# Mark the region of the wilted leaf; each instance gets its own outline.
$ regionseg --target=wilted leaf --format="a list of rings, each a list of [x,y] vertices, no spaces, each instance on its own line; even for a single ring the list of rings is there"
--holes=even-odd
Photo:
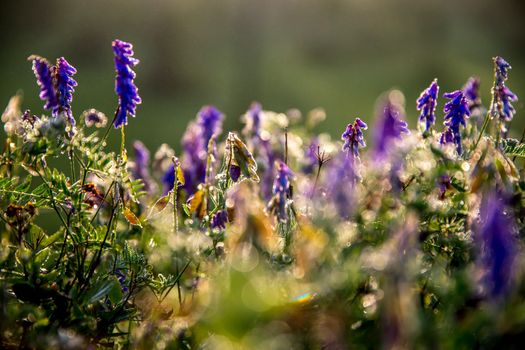
[[[142,225],[138,217],[127,207],[125,207],[123,211],[123,214],[129,223],[136,226],[142,227]]]
[[[188,199],[188,204],[190,215],[197,213],[197,216],[202,219],[204,217],[206,209],[205,206],[205,192],[202,185],[199,185],[199,189]]]

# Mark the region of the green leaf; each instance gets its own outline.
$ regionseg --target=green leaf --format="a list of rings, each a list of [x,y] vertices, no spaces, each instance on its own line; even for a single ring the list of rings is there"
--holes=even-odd
[[[112,275],[111,279],[113,280],[112,288],[109,290],[108,297],[113,304],[117,304],[122,300],[123,296],[122,289],[116,277]]]
[[[525,143],[520,143],[517,139],[510,138],[501,140],[501,142],[502,148],[505,154],[510,157],[520,157],[524,158],[525,156]]]
[[[114,288],[115,283],[119,284],[116,280],[112,279],[107,279],[97,282],[86,294],[85,299],[88,304],[93,303],[107,296],[110,292],[112,288]]]

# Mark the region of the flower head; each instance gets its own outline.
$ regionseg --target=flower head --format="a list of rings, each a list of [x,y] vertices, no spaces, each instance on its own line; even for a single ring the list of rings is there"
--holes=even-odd
[[[115,84],[115,91],[118,96],[119,100],[118,106],[114,122],[114,127],[118,128],[123,125],[127,125],[127,119],[128,115],[135,117],[137,104],[140,104],[142,101],[138,93],[138,89],[134,83],[134,79],[136,75],[132,68],[139,63],[139,60],[132,57],[134,53],[132,44],[116,39],[112,44],[113,47],[115,67],[117,72]]]
[[[97,128],[102,128],[106,126],[107,122],[107,118],[105,114],[95,109],[90,109],[85,111],[84,111],[82,115],[83,115],[85,122],[86,126],[90,127],[94,125]]]
[[[46,59],[39,56],[30,56],[28,59],[32,61],[33,65],[33,70],[35,75],[37,79],[37,83],[40,88],[40,94],[39,96],[41,100],[45,101],[44,109],[51,110],[55,116],[58,109],[58,100],[54,85],[53,68]]]
[[[437,99],[438,95],[439,87],[437,83],[437,79],[434,79],[427,89],[422,92],[417,100],[417,109],[421,112],[419,117],[419,121],[421,122],[425,121],[425,131],[428,132],[430,128],[435,122],[435,112]]]
[[[393,140],[401,138],[403,133],[410,133],[407,123],[402,118],[403,110],[403,106],[400,100],[402,100],[402,96],[400,92],[396,91],[392,91],[383,103],[379,115],[376,120],[374,140],[375,142],[375,150],[376,156],[381,156],[387,153],[389,145]]]
[[[464,95],[461,90],[457,90],[452,92],[443,94],[443,96],[448,99],[450,99],[450,101],[446,103],[443,110],[446,113],[444,118],[445,120],[444,125],[448,127],[451,131],[454,137],[454,141],[458,154],[462,154],[461,134],[459,129],[461,125],[466,126],[466,122],[465,120],[470,114],[468,104]]]
[[[501,295],[507,291],[511,283],[516,261],[517,252],[515,239],[513,235],[515,229],[513,220],[508,208],[502,195],[494,192],[484,196],[480,214],[480,218],[481,224],[478,232],[481,243],[481,262],[486,272],[484,281],[489,293],[493,296],[497,296]]]
[[[357,158],[359,157],[359,147],[366,147],[366,143],[365,143],[362,130],[366,130],[368,128],[367,124],[363,122],[360,118],[356,118],[353,124],[348,124],[345,131],[342,135],[341,138],[344,142],[342,149],[347,154]]]

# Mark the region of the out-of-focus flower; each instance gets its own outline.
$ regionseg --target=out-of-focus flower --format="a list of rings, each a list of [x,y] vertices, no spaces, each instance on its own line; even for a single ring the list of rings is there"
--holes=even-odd
[[[179,159],[175,157],[170,160],[171,162],[161,179],[163,186],[163,195],[165,195],[174,188],[175,180],[175,164],[178,168],[177,177],[177,188],[185,184],[185,179],[182,171],[180,167],[181,165]]]
[[[264,200],[266,201],[270,200],[272,196],[272,192],[274,176],[274,163],[277,161],[278,157],[272,148],[270,140],[261,140],[261,151],[260,151],[263,156],[263,166],[264,166],[261,177],[262,177],[261,184],[261,192]]]
[[[132,57],[134,54],[132,44],[116,39],[112,44],[114,55],[114,59],[116,71],[115,91],[118,96],[119,100],[113,127],[118,128],[123,125],[127,125],[128,120],[127,119],[128,115],[135,117],[137,104],[140,104],[142,101],[138,93],[138,89],[133,81],[137,74],[131,69],[138,64],[139,60]]]
[[[490,113],[493,117],[498,116],[501,122],[501,132],[506,135],[507,129],[506,124],[512,120],[515,113],[515,109],[511,103],[518,101],[518,97],[505,85],[505,82],[508,78],[508,72],[512,67],[503,58],[498,56],[493,58],[495,70],[495,83],[492,90],[493,98],[493,102]]]
[[[86,126],[89,127],[95,126],[97,128],[102,128],[106,126],[107,122],[107,118],[105,114],[95,109],[91,109],[84,111],[82,115],[84,119]]]
[[[205,144],[202,135],[202,128],[196,123],[192,122],[188,126],[182,138],[183,158],[182,163],[184,171],[184,175],[186,180],[185,188],[188,193],[191,194],[197,189],[197,186],[205,181],[207,156],[206,148],[207,144]]]
[[[51,110],[54,116],[57,114],[58,108],[58,100],[53,79],[53,68],[46,59],[39,56],[33,55],[28,58],[28,60],[31,60],[33,64],[33,70],[35,75],[37,79],[37,83],[40,88],[40,94],[39,96],[41,100],[45,101],[44,109]]]
[[[207,147],[208,143],[212,136],[218,136],[222,131],[222,123],[224,116],[216,107],[212,106],[204,106],[198,113],[198,123],[202,130],[202,136],[205,147]]]
[[[349,157],[344,153],[340,153],[333,161],[331,161],[327,170],[327,181],[326,185],[328,198],[334,206],[339,216],[344,219],[348,219],[352,212],[354,197],[354,187],[359,178],[355,169],[356,164],[353,159]]]
[[[402,101],[404,98],[401,92],[394,90],[389,93],[386,99],[382,102],[379,115],[376,118],[376,123],[374,131],[375,151],[376,156],[381,156],[387,153],[390,144],[393,140],[401,138],[403,133],[410,133],[407,123],[402,118],[404,113]]]
[[[481,99],[479,95],[480,79],[477,77],[470,77],[467,81],[463,88],[463,92],[469,106],[469,109],[472,113],[472,110],[480,106],[481,106]]]
[[[260,137],[261,127],[261,123],[262,105],[257,102],[253,102],[248,110],[242,118],[245,123],[245,128],[244,126],[243,134],[247,135],[249,134],[253,137]]]
[[[131,171],[133,179],[142,179],[144,186],[144,190],[149,193],[153,193],[155,189],[155,185],[150,175],[149,171],[150,157],[150,153],[146,146],[140,141],[136,141],[133,143],[133,147],[135,155],[135,159],[133,163],[131,163]]]
[[[220,229],[224,229],[226,228],[226,224],[228,221],[228,215],[226,210],[218,210],[213,216],[211,220],[211,227],[214,228]]]
[[[439,87],[437,83],[437,79],[434,79],[427,89],[422,92],[417,100],[417,109],[421,112],[419,118],[419,122],[425,122],[425,132],[429,131],[431,126],[435,124],[435,112],[437,100],[438,95]]]
[[[480,214],[480,227],[478,232],[481,244],[481,263],[486,273],[484,277],[484,282],[489,294],[494,297],[503,295],[509,289],[516,266],[517,250],[514,235],[515,228],[513,219],[505,202],[504,195],[494,192],[484,196]]]
[[[348,124],[345,131],[342,135],[341,138],[344,142],[342,149],[345,152],[349,155],[351,155],[356,158],[360,157],[359,156],[359,147],[366,147],[366,143],[365,143],[362,130],[366,130],[368,128],[367,124],[363,122],[360,118],[356,118],[353,124]]]
[[[155,153],[153,160],[153,165],[152,165],[154,176],[158,178],[165,174],[167,170],[173,163],[172,159],[175,154],[174,150],[167,144],[165,143],[159,147]]]
[[[4,130],[8,135],[12,134],[17,133],[20,127],[20,119],[22,115],[21,107],[22,101],[22,93],[18,93],[11,97],[3,113],[2,112],[1,120],[4,124]]]
[[[461,90],[457,90],[452,92],[443,94],[443,96],[448,99],[450,99],[450,101],[446,103],[443,110],[446,113],[444,117],[445,120],[444,125],[448,127],[451,131],[454,137],[454,141],[458,154],[461,156],[462,152],[461,135],[459,130],[461,125],[466,126],[466,122],[465,120],[470,114],[468,104],[462,91]]]
[[[318,164],[317,153],[319,145],[320,146],[319,142],[318,137],[313,137],[311,140],[309,145],[305,152],[304,163],[303,167],[302,168],[303,173],[308,174],[309,174],[313,173],[315,169]]]
[[[270,202],[268,206],[271,211],[276,213],[277,216],[280,221],[286,221],[288,218],[287,209],[288,209],[290,193],[290,180],[293,176],[292,172],[285,163],[281,161],[276,161],[277,174],[274,181],[272,192],[274,196]]]
[[[58,101],[58,112],[64,112],[68,119],[71,127],[70,136],[76,133],[75,125],[76,123],[75,119],[71,110],[71,104],[73,97],[74,87],[77,87],[77,82],[72,77],[78,72],[74,67],[70,65],[64,57],[60,57],[57,61],[56,68],[56,78]]]

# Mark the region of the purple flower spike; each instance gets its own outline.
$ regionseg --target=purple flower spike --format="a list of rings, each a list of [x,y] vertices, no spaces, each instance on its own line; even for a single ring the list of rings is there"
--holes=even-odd
[[[351,155],[356,158],[359,158],[359,147],[366,147],[366,143],[365,143],[362,130],[366,130],[368,128],[367,124],[363,122],[360,118],[356,118],[353,124],[348,124],[345,131],[342,135],[341,138],[344,142],[342,149],[347,155]]]
[[[508,122],[512,120],[514,115],[516,111],[512,105],[512,101],[513,102],[519,101],[517,95],[512,92],[507,86],[503,85],[502,87],[498,87],[496,92],[501,103],[500,117],[503,121]]]
[[[73,99],[73,95],[74,89],[78,84],[73,78],[77,71],[74,67],[70,65],[64,57],[60,57],[57,61],[56,68],[56,73],[58,100],[58,106],[59,110],[65,113],[71,125],[72,129],[70,134],[75,134],[75,129],[74,129],[76,122],[71,110],[71,103]]]
[[[461,135],[459,129],[461,125],[466,126],[466,122],[465,120],[470,114],[467,101],[461,90],[455,90],[457,91],[443,94],[444,97],[451,100],[445,104],[444,109],[443,109],[446,114],[444,118],[445,120],[444,125],[448,127],[451,131],[454,137],[454,141],[458,154],[461,155],[462,153]]]
[[[53,69],[47,60],[39,56],[30,56],[28,60],[32,60],[34,73],[37,79],[37,83],[40,88],[40,94],[39,96],[41,100],[45,101],[44,109],[52,111],[53,115],[56,115],[58,108],[58,99],[55,90],[53,79]]]
[[[261,130],[261,119],[262,105],[257,102],[253,102],[250,107],[246,114],[246,130],[249,130],[254,138],[255,136],[259,137]]]
[[[469,106],[469,110],[471,111],[481,105],[481,100],[479,95],[480,79],[477,77],[470,77],[466,83],[463,88],[463,92]]]
[[[402,109],[400,105],[389,98],[383,106],[381,113],[377,119],[374,138],[375,142],[375,150],[376,156],[381,156],[387,153],[389,145],[393,140],[401,138],[403,133],[410,133],[407,123],[401,119]]]
[[[137,104],[140,104],[142,101],[138,93],[138,89],[134,83],[134,79],[136,75],[132,68],[140,62],[138,60],[132,57],[134,53],[132,44],[116,39],[112,44],[113,47],[115,67],[117,72],[115,86],[115,91],[119,98],[119,102],[114,122],[114,127],[118,128],[123,125],[127,125],[128,120],[127,119],[128,115],[135,117]]]
[[[481,263],[486,272],[484,280],[488,292],[494,297],[503,295],[509,288],[511,284],[516,261],[517,254],[516,243],[514,235],[515,228],[513,219],[502,195],[496,193],[492,193],[484,197],[480,213],[481,226],[478,232],[481,243]]]
[[[226,224],[228,221],[228,215],[226,210],[220,210],[215,213],[211,220],[211,227],[224,230],[226,228]]]
[[[428,88],[422,92],[417,100],[417,109],[421,112],[419,117],[419,121],[421,122],[425,121],[425,132],[429,131],[431,126],[435,124],[435,112],[437,99],[438,95],[439,87],[437,83],[437,79],[434,79]]]
[[[224,116],[216,107],[212,106],[204,106],[198,113],[198,123],[202,130],[202,135],[205,146],[207,149],[208,143],[212,136],[218,136],[222,131],[222,123]]]
[[[207,144],[204,144],[204,140],[202,138],[202,128],[192,121],[188,126],[182,138],[183,158],[182,163],[183,161],[184,176],[186,181],[184,186],[188,194],[193,194],[197,188],[197,186],[205,181],[206,165],[207,155],[206,148]]]
[[[273,203],[276,207],[277,211],[277,216],[280,221],[286,221],[288,217],[287,210],[288,198],[290,194],[290,180],[293,176],[292,172],[284,162],[280,161],[276,162],[277,170],[277,175],[274,181],[272,192],[274,195]]]

